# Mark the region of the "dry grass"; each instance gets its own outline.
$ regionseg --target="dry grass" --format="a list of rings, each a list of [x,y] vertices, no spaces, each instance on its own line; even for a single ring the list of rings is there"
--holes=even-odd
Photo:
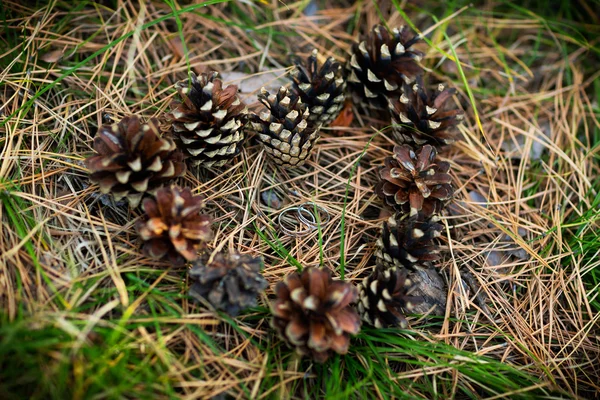
[[[169,3],[156,1],[133,6],[119,1],[116,14],[98,3],[73,7],[64,2],[36,8],[5,0],[0,105],[4,118],[0,131],[0,303],[6,322],[24,320],[25,331],[54,328],[68,337],[69,375],[74,382],[73,397],[85,398],[93,384],[77,368],[91,368],[79,349],[96,346],[100,353],[114,345],[131,356],[124,372],[145,363],[162,381],[133,383],[129,392],[96,393],[97,397],[211,397],[225,392],[243,398],[322,396],[333,385],[320,375],[338,374],[358,382],[343,366],[350,361],[337,357],[326,368],[299,361],[271,332],[266,319],[269,289],[258,309],[233,321],[187,301],[185,272],[142,257],[133,227],[139,213],[119,204],[103,205],[81,161],[91,152],[91,143],[104,114],[156,116],[165,111],[174,94],[173,83],[187,75],[188,65],[198,73],[207,69],[244,72],[269,84],[273,74],[283,77],[289,52],[307,54],[313,46],[341,60],[358,30],[381,20],[373,3],[320,2],[328,5],[312,17],[301,13],[306,4],[274,1],[251,4],[247,2],[178,7],[183,43]],[[449,299],[444,319],[430,321],[413,319],[413,332],[401,333],[431,343],[440,342],[520,368],[539,378],[539,383],[523,391],[560,389],[561,396],[586,398],[599,390],[599,311],[591,304],[599,290],[586,286],[586,277],[598,267],[600,246],[585,242],[598,231],[599,121],[594,82],[600,74],[586,69],[585,57],[596,57],[595,46],[534,14],[491,3],[484,7],[459,9],[428,8],[441,22],[428,35],[426,63],[432,79],[458,88],[457,100],[469,116],[461,129],[464,139],[442,155],[450,161],[458,196],[445,221],[447,255],[439,267],[447,279]],[[373,193],[377,168],[393,146],[384,121],[364,115],[356,105],[353,126],[326,129],[308,166],[295,170],[278,169],[252,140],[236,163],[220,171],[191,171],[180,183],[207,197],[209,213],[215,217],[213,249],[235,249],[265,256],[264,274],[272,286],[295,268],[323,265],[351,282],[360,279],[372,264],[373,245],[383,216],[378,216],[379,201]],[[398,364],[393,346],[385,353],[373,356],[351,349],[351,356],[366,366],[368,357],[397,371],[380,385],[363,376],[364,388],[374,397],[389,398],[392,383],[425,382],[424,386],[405,387],[407,395],[437,398],[461,397],[469,387],[477,398],[494,394],[457,366],[468,361],[456,357],[447,365]],[[277,227],[277,211],[261,202],[260,193],[273,188],[287,207],[311,200],[327,208],[332,220],[323,230],[302,238],[286,237]],[[406,14],[421,31],[436,23],[421,9],[405,7]],[[404,23],[402,14],[383,1],[380,11],[390,27]],[[45,354],[44,374],[52,373],[54,362],[64,367],[64,353],[52,350]],[[119,365],[117,354],[107,355],[106,365]]]

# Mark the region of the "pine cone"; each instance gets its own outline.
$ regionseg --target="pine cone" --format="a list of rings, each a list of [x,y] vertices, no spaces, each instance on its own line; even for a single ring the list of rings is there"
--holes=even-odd
[[[350,59],[347,66],[348,72],[348,85],[362,97],[370,101],[375,101],[376,105],[385,105],[385,97],[399,92],[402,83],[411,83],[423,71],[418,63],[425,54],[410,48],[421,38],[417,35],[413,35],[404,27],[394,29],[391,34],[383,25],[376,25],[363,41],[353,44]]]
[[[357,300],[357,291],[351,284],[340,281],[333,281],[329,271],[314,268],[304,269],[301,275],[294,273],[287,276],[285,282],[280,282],[275,289],[277,298],[272,307],[274,316],[272,323],[283,339],[296,348],[301,355],[310,355],[316,362],[326,362],[332,350],[342,355],[347,352],[349,344],[349,334],[357,334],[360,329],[360,319],[355,310],[349,304]]]
[[[198,76],[192,73],[189,80],[183,80],[177,83],[176,87],[182,102],[174,101],[171,106],[173,110],[166,116],[171,122],[174,134],[189,157],[193,165],[200,165],[204,167],[221,167],[241,152],[245,136],[244,129],[248,119],[248,110],[246,106],[237,95],[237,86],[233,85],[223,88],[223,82],[218,77],[218,73],[214,72],[209,74],[203,73]]]
[[[258,134],[258,139],[263,143],[265,151],[272,156],[275,162],[280,165],[291,166],[301,166],[308,157],[313,146],[319,137],[317,127],[308,121],[309,111],[298,95],[292,93],[286,87],[281,87],[276,95],[271,95],[263,87],[258,97],[268,109],[257,115],[251,115],[251,126]]]
[[[346,82],[343,75],[343,67],[330,56],[320,68],[318,64],[318,52],[315,48],[305,64],[297,58],[294,62],[295,66],[290,73],[293,81],[292,91],[308,106],[310,112],[308,121],[316,125],[329,125],[339,114],[344,105]]]
[[[437,316],[443,315],[446,308],[448,289],[437,268],[430,266],[423,268],[419,268],[409,273],[408,278],[412,284],[410,291],[413,296],[421,300],[413,304],[411,311],[415,314],[427,314]]]
[[[201,196],[193,196],[189,188],[171,187],[158,190],[155,200],[151,198],[144,199],[143,208],[146,214],[143,220],[138,221],[136,228],[141,238],[144,242],[143,250],[146,255],[155,259],[167,258],[171,264],[180,265],[188,261],[194,261],[198,256],[198,250],[204,246],[204,242],[212,239],[211,222],[211,217],[200,213],[203,203]]]
[[[451,178],[448,172],[450,167],[449,163],[436,160],[437,153],[434,147],[426,145],[416,152],[408,145],[394,146],[394,156],[385,158],[385,166],[378,171],[381,181],[376,188],[376,192],[384,201],[387,205],[402,213],[409,213],[413,215],[422,212],[424,217],[439,214],[453,196],[453,188],[451,184]]]
[[[388,221],[383,223],[382,235],[377,242],[377,249],[375,254],[377,258],[378,263],[386,268],[407,268],[414,270],[416,266],[420,266],[439,258],[439,247],[433,240],[440,236],[443,226],[436,222],[440,219],[436,216],[426,219],[420,214],[412,216],[400,214],[390,217]]]
[[[424,86],[421,76],[413,85],[404,84],[401,97],[395,100],[389,100],[389,107],[394,128],[393,133],[396,140],[400,143],[415,144],[419,146],[429,144],[438,148],[453,143],[456,139],[456,135],[451,129],[464,119],[464,112],[458,109],[447,109],[446,103],[456,91],[455,89],[445,89],[441,83],[435,91],[427,91]]]
[[[160,137],[159,122],[154,118],[145,123],[140,122],[137,116],[124,117],[119,123],[101,126],[93,144],[94,150],[99,154],[88,158],[85,162],[90,171],[90,180],[98,184],[101,192],[106,194],[111,192],[116,201],[126,197],[131,207],[137,207],[145,193],[152,193],[169,181],[177,177],[183,176],[186,171],[182,153],[177,150],[174,141]]]
[[[411,296],[412,282],[407,278],[408,270],[398,268],[385,269],[380,266],[375,268],[372,274],[365,278],[362,283],[358,285],[359,297],[359,301],[357,307],[362,320],[377,328],[396,326],[405,328],[409,325],[403,311],[412,311],[415,305],[421,301],[420,297]]]
[[[264,291],[268,285],[260,272],[263,262],[261,257],[253,257],[248,254],[229,254],[217,253],[211,261],[208,255],[204,255],[197,261],[189,272],[190,277],[194,282],[190,289],[190,295],[198,300],[205,299],[216,308],[224,311],[234,317],[247,308],[257,306],[256,298],[260,292]]]

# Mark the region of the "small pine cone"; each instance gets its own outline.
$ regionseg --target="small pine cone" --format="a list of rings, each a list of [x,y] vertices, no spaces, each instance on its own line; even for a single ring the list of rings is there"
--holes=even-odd
[[[439,247],[433,240],[440,236],[443,228],[441,224],[436,222],[440,220],[436,215],[426,219],[421,215],[410,216],[405,214],[390,217],[388,221],[383,223],[383,227],[381,236],[377,241],[377,249],[375,253],[378,263],[386,268],[408,268],[412,270],[416,267],[435,260],[439,259]]]
[[[423,71],[419,63],[425,54],[410,48],[421,38],[417,35],[413,35],[404,27],[394,29],[391,33],[383,25],[376,25],[364,40],[353,44],[350,59],[347,66],[349,87],[356,92],[363,98],[378,105],[385,105],[385,97],[400,91],[400,87],[405,83],[412,83]]]
[[[180,265],[188,261],[194,261],[198,256],[198,250],[203,247],[205,242],[212,238],[211,219],[208,215],[200,214],[203,205],[202,196],[193,196],[189,188],[171,187],[173,188],[163,188],[157,191],[156,200],[149,198],[145,199],[142,206],[146,214],[143,220],[138,221],[136,228],[141,238],[144,242],[143,250],[146,255],[155,259],[161,259],[166,258],[171,264]]]
[[[345,97],[346,82],[343,75],[344,72],[341,64],[331,57],[327,58],[324,64],[319,68],[318,61],[318,52],[316,48],[308,58],[305,65],[300,59],[295,59],[295,66],[290,73],[293,81],[292,89],[308,107],[310,112],[308,121],[318,125],[329,125],[339,114],[344,105]]]
[[[271,95],[263,87],[257,98],[268,108],[259,115],[250,115],[252,130],[257,132],[259,141],[263,143],[265,151],[272,156],[276,164],[287,166],[301,166],[307,158],[319,137],[317,127],[308,121],[310,112],[299,96],[291,92],[286,87],[281,87],[276,95]]]
[[[204,255],[197,261],[189,272],[189,276],[194,282],[190,288],[190,295],[198,300],[205,299],[217,309],[222,310],[234,317],[247,308],[257,306],[256,298],[269,285],[260,272],[263,262],[261,257],[253,257],[248,254],[229,254],[217,253],[211,261],[208,255]]]
[[[248,110],[246,106],[237,95],[237,86],[231,85],[224,88],[222,80],[218,78],[218,73],[214,72],[209,74],[203,73],[198,76],[192,73],[189,80],[182,80],[175,85],[182,102],[174,101],[171,106],[172,110],[167,116],[171,123],[174,134],[180,143],[182,148],[188,154],[192,164],[207,167],[221,167],[241,152],[245,136],[244,129],[248,119]]]
[[[448,173],[450,167],[449,163],[436,160],[437,152],[433,146],[426,145],[416,152],[408,145],[394,146],[394,156],[385,158],[385,166],[380,168],[379,173],[381,181],[376,188],[376,192],[384,201],[387,205],[400,212],[414,215],[422,212],[425,218],[435,215],[440,213],[453,196],[453,188],[451,182],[451,177]]]
[[[411,296],[412,283],[407,277],[409,272],[405,269],[396,268],[390,269],[385,269],[379,266],[367,277],[358,285],[359,297],[357,308],[362,320],[377,328],[393,327],[398,326],[406,328],[408,323],[404,314],[405,311],[412,311],[415,305],[421,301],[420,297]]]
[[[393,127],[393,133],[396,140],[400,143],[415,144],[419,146],[429,144],[438,148],[453,143],[456,139],[456,135],[452,128],[460,123],[464,118],[463,110],[456,109],[448,109],[447,102],[457,90],[446,88],[440,83],[436,91],[426,91],[422,80],[419,76],[413,85],[403,84],[401,97],[393,100],[389,99],[389,106]]]
[[[153,193],[170,180],[184,175],[186,169],[181,152],[177,150],[174,142],[160,136],[159,123],[155,118],[143,123],[135,116],[123,118],[120,122],[109,125],[102,125],[94,141],[93,146],[98,155],[89,157],[85,162],[90,171],[90,180],[98,184],[101,192],[106,194],[111,192],[116,201],[126,197],[131,207],[137,207],[145,193]]]
[[[357,289],[348,283],[333,280],[329,271],[314,268],[304,269],[301,275],[294,273],[287,276],[284,282],[280,282],[276,288],[276,299],[272,308],[274,317],[272,323],[282,338],[297,349],[298,353],[311,356],[316,362],[326,362],[332,350],[342,355],[347,353],[349,344],[349,335],[358,333],[360,329],[360,318],[350,304],[357,300]]]

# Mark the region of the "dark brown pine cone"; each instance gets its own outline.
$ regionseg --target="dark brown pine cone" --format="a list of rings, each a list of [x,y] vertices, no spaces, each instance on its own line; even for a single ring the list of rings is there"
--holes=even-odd
[[[111,192],[116,201],[126,197],[131,207],[137,207],[145,193],[153,193],[169,181],[177,177],[183,176],[186,171],[182,153],[177,150],[174,142],[160,136],[159,124],[156,119],[151,119],[146,123],[142,123],[137,116],[124,117],[120,122],[109,125],[102,125],[94,141],[93,146],[98,155],[89,157],[85,162],[90,171],[90,180],[98,184],[101,192],[106,194]]]
[[[248,120],[248,110],[246,106],[237,95],[237,86],[233,85],[223,88],[223,83],[216,72],[211,73],[203,73],[198,76],[192,73],[189,80],[182,80],[176,84],[176,88],[182,101],[174,101],[171,106],[172,110],[167,116],[171,123],[174,133],[193,165],[199,165],[205,167],[219,167],[231,160],[242,151],[242,146],[245,139],[245,126]]]
[[[146,255],[155,259],[161,259],[166,258],[171,264],[180,265],[188,261],[195,261],[198,256],[198,250],[204,246],[205,242],[212,238],[211,219],[208,215],[200,214],[203,205],[202,196],[194,196],[189,188],[172,187],[157,190],[156,199],[148,198],[143,201],[143,208],[146,214],[136,225],[137,230],[144,243],[143,250]]]
[[[391,33],[382,25],[376,25],[366,37],[352,46],[351,56],[347,66],[348,72],[348,84],[350,88],[363,98],[377,105],[386,105],[385,97],[399,92],[402,84],[413,82],[423,71],[419,63],[424,54],[411,48],[420,38],[404,27],[394,29]]]
[[[189,294],[198,300],[206,300],[215,308],[223,311],[234,317],[247,308],[257,306],[256,298],[269,285],[260,272],[263,262],[261,257],[253,257],[248,254],[228,254],[218,253],[212,259],[206,254],[196,261],[188,274],[193,282]]]
[[[389,107],[393,124],[393,134],[398,143],[416,144],[418,146],[429,144],[438,148],[453,143],[456,139],[456,134],[452,128],[460,123],[464,118],[463,111],[452,107],[447,101],[455,94],[456,89],[446,89],[442,84],[438,85],[437,90],[426,90],[422,78],[418,77],[413,85],[403,84],[402,93],[400,97],[389,98]]]
[[[385,158],[385,166],[380,168],[379,175],[381,181],[376,188],[376,192],[384,201],[389,206],[402,213],[409,213],[413,215],[420,213],[426,218],[440,213],[453,196],[453,188],[451,182],[451,177],[448,173],[451,164],[436,159],[437,153],[434,147],[426,145],[416,152],[408,145],[394,146],[394,156]]]
[[[364,321],[377,328],[381,328],[399,326],[405,329],[408,325],[404,312],[409,312],[413,310],[415,305],[421,301],[420,297],[411,296],[412,282],[407,278],[408,270],[398,268],[386,269],[381,266],[379,266],[374,269],[373,273],[364,279],[362,283],[358,285],[359,297],[359,301],[357,306],[359,314]]]
[[[304,64],[299,58],[294,61],[295,66],[290,73],[293,81],[292,89],[308,107],[310,112],[308,121],[317,125],[329,125],[339,114],[344,105],[346,84],[343,68],[333,57],[330,57],[319,67],[317,50],[315,48]]]
[[[436,316],[444,315],[447,303],[447,295],[448,289],[443,278],[440,274],[438,269],[430,265],[425,265],[425,268],[418,268],[408,274],[408,279],[412,282],[411,291],[411,295],[417,297],[421,300],[413,304],[412,313],[417,314],[426,314]]]
[[[287,276],[284,282],[280,282],[276,288],[276,299],[272,307],[274,317],[272,322],[273,326],[283,338],[301,354],[311,356],[316,362],[325,362],[333,351],[342,354],[347,353],[350,339],[349,335],[358,333],[360,329],[360,318],[350,304],[357,300],[357,289],[350,284],[342,281],[334,281],[329,271],[314,268],[304,269],[301,275],[294,273]]]
[[[388,268],[407,268],[414,270],[416,266],[421,266],[428,262],[439,259],[439,245],[433,240],[440,236],[443,226],[438,223],[439,219],[436,215],[426,219],[420,214],[411,216],[398,214],[390,217],[388,221],[383,223],[383,227],[381,236],[377,242],[377,249],[375,254],[377,258],[378,263]]]
[[[319,136],[317,127],[312,123],[308,122],[310,112],[299,96],[291,92],[286,87],[281,87],[276,95],[271,95],[263,87],[258,97],[268,109],[257,115],[250,115],[252,129],[257,132],[259,141],[263,144],[266,152],[271,155],[273,159],[277,164],[285,166],[300,166],[304,164]]]

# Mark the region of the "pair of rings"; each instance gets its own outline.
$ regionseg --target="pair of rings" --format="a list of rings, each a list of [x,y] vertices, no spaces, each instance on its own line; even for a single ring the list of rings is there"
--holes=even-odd
[[[282,231],[287,235],[299,237],[304,236],[316,229],[329,223],[330,219],[330,215],[324,207],[318,205],[313,202],[307,202],[300,205],[287,208],[280,213],[278,217],[278,223]],[[298,230],[299,224],[305,226],[305,229]],[[292,217],[287,215],[294,211],[296,212]]]

